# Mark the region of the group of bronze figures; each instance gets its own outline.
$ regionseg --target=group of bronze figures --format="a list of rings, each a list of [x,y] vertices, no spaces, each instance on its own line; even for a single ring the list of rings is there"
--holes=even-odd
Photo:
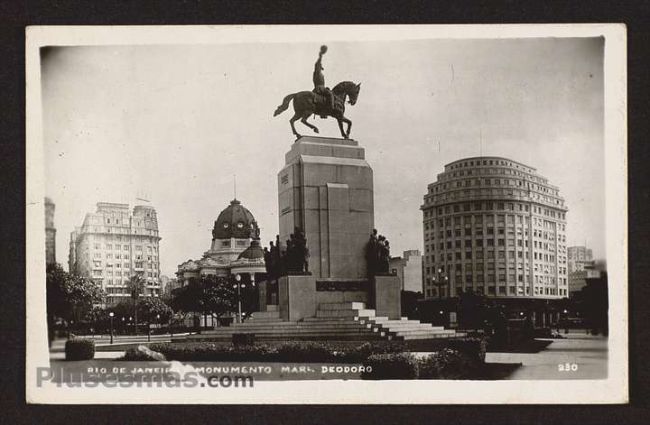
[[[264,247],[264,256],[267,274],[270,280],[275,280],[281,276],[301,274],[309,274],[308,262],[309,260],[309,252],[304,232],[296,226],[294,232],[286,242],[285,249],[281,251],[279,236],[277,234],[275,244],[272,240],[269,247]]]
[[[304,232],[299,228],[295,226],[294,231],[286,242],[285,249],[281,250],[279,235],[276,236],[275,244],[272,240],[270,246],[264,248],[264,257],[267,275],[270,280],[275,280],[282,276],[291,275],[309,274],[309,250],[307,246],[307,241]],[[389,274],[390,250],[390,245],[388,240],[382,235],[378,235],[377,229],[373,229],[366,247],[366,257],[368,277],[384,274]]]
[[[376,275],[389,274],[390,252],[390,245],[388,240],[382,235],[378,235],[377,230],[374,228],[372,233],[370,236],[366,249],[366,259],[368,271],[368,277],[372,277]]]

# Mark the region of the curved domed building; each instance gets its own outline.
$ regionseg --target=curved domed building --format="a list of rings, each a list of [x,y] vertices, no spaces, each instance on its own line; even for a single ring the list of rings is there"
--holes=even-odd
[[[234,199],[219,215],[213,226],[211,244],[209,250],[205,252],[200,260],[189,260],[179,265],[177,274],[178,278],[184,285],[188,283],[189,279],[205,275],[228,276],[238,274],[247,276],[254,281],[257,273],[265,273],[264,254],[259,242],[260,230],[251,212],[241,204],[240,200]]]

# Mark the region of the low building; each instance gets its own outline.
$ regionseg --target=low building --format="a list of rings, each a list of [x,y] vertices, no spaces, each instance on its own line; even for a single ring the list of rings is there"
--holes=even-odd
[[[182,287],[188,285],[192,279],[197,279],[204,275],[213,275],[233,279],[233,284],[255,287],[256,283],[266,278],[266,268],[264,258],[264,253],[259,241],[260,230],[251,212],[241,204],[240,200],[234,199],[219,215],[213,226],[210,248],[203,254],[202,258],[196,260],[190,259],[179,265],[178,269],[175,287]],[[186,320],[185,324],[204,327],[213,327],[218,323],[214,317],[201,315],[196,317],[196,324]]]
[[[393,257],[390,259],[389,268],[393,274],[396,274],[400,280],[401,290],[406,291],[419,292],[423,293],[422,266],[422,256],[419,250],[408,250],[403,252],[403,257]]]
[[[181,282],[179,282],[177,278],[170,278],[165,275],[161,276],[162,296],[166,299],[170,299],[173,290],[181,286]]]
[[[197,278],[203,275],[214,275],[224,277],[234,276],[238,274],[243,278],[254,282],[257,274],[266,274],[263,250],[259,241],[260,230],[252,214],[243,206],[239,200],[235,199],[219,215],[213,226],[210,248],[203,254],[202,258],[196,260],[190,259],[178,266],[177,277],[180,286],[186,286],[191,278]]]
[[[581,290],[587,283],[586,279],[596,279],[600,277],[601,273],[596,266],[593,256],[593,251],[585,246],[572,246],[567,248],[567,253],[568,261],[567,266],[568,272],[569,290],[570,296]]]

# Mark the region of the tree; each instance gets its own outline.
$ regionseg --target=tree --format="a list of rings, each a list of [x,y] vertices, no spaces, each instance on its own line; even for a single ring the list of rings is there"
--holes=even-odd
[[[194,313],[201,313],[206,319],[208,315],[219,317],[232,312],[236,309],[237,303],[237,295],[236,290],[228,278],[211,275],[203,275],[199,278],[193,278],[189,279],[188,285],[175,289],[172,293],[171,306],[174,311],[187,314]]]
[[[174,312],[181,313],[185,316],[189,314],[195,314],[201,310],[200,300],[201,296],[201,289],[199,280],[193,278],[189,280],[187,285],[177,288],[172,291],[170,305],[174,311]]]
[[[72,321],[81,322],[90,318],[90,314],[93,310],[93,305],[101,302],[104,294],[100,287],[90,278],[77,275],[66,272],[59,264],[49,264],[46,270],[46,291],[47,313],[51,341],[53,336],[52,331],[57,317],[66,321]]]
[[[401,309],[402,315],[411,319],[419,319],[418,300],[423,299],[423,295],[421,292],[407,291],[401,290]]]
[[[134,332],[137,336],[138,326],[138,301],[141,295],[143,295],[146,289],[145,286],[145,281],[141,273],[136,273],[129,279],[128,284],[129,291],[134,304],[133,306],[135,323]]]
[[[231,282],[227,278],[210,275],[204,275],[201,279],[202,293],[201,295],[204,314],[211,314],[220,317],[233,311],[236,307],[236,293]]]
[[[169,321],[173,313],[172,309],[161,299],[156,297],[148,297],[141,300],[138,305],[138,310],[140,318],[144,321],[148,323],[156,322],[160,323]]]

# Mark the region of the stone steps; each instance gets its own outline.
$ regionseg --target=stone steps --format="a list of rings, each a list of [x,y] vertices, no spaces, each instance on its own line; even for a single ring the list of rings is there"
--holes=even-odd
[[[339,303],[323,303],[319,304],[318,309],[321,310],[361,310],[365,309],[365,303],[361,302],[341,302]]]
[[[256,335],[255,340],[259,342],[296,341],[377,341],[388,339],[375,333],[363,334],[326,334],[314,333],[312,334],[284,334],[280,336],[276,335]],[[184,341],[201,342],[231,342],[233,337],[229,334],[213,335],[188,339],[183,339]],[[392,337],[387,338],[392,339]]]
[[[346,309],[344,310],[317,310],[317,318],[342,317],[363,317],[370,316],[374,317],[375,313],[375,310],[369,309],[362,309],[358,310],[350,309]]]
[[[280,319],[278,311],[255,312],[246,322],[226,327],[191,337],[192,340],[215,341],[230,341],[233,334],[240,333],[255,334],[255,339],[261,341],[281,340],[285,341],[298,340],[403,340],[426,339],[458,337],[462,335],[452,330],[447,330],[439,326],[434,326],[404,317],[397,319],[390,319],[384,316],[375,316],[376,310],[367,308],[363,302],[339,302],[337,303],[321,303],[318,307],[315,317],[306,318],[300,321],[284,321]]]
[[[312,334],[316,333],[323,334],[347,334],[354,333],[373,334],[373,331],[365,329],[354,329],[292,329],[290,333],[291,335],[298,334]],[[206,333],[200,334],[205,336],[222,335],[230,335],[240,333],[246,333],[258,335],[289,335],[286,331],[268,329],[266,330],[259,330],[242,332],[236,330],[234,331],[222,332],[211,334]]]
[[[251,327],[232,327],[228,330],[223,330],[220,332],[245,333],[250,333],[258,331],[271,331],[286,332],[289,330],[299,330],[303,329],[316,330],[334,330],[339,329],[343,330],[350,329],[372,329],[362,325],[351,323],[344,323],[346,324],[334,325],[328,325],[330,324],[308,326],[296,325],[290,327],[280,326],[265,327],[261,326],[257,327],[249,326]]]
[[[455,333],[451,335],[441,334],[435,334],[430,336],[428,335],[409,335],[393,337],[396,340],[409,340],[428,339],[432,339],[455,338],[459,338],[467,335],[464,333]]]
[[[377,320],[369,319],[365,322],[371,323],[377,325],[383,325],[393,327],[414,327],[412,326],[421,327],[425,327],[429,329],[434,328],[432,329],[437,329],[441,330],[445,329],[441,326],[432,326],[432,325],[413,320],[409,320],[405,321],[401,320]]]

